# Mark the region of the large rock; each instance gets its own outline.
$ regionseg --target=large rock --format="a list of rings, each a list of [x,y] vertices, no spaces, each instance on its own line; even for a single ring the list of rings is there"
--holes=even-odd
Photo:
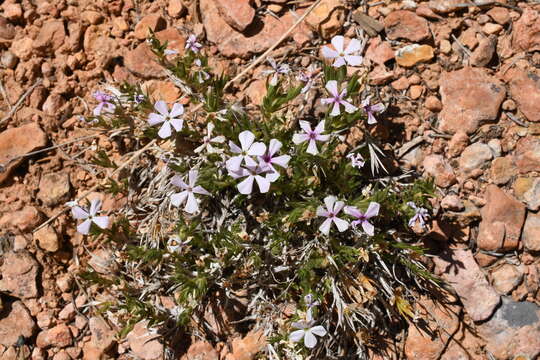
[[[0,273],[2,277],[0,280],[0,291],[9,293],[9,295],[23,299],[34,298],[38,296],[37,280],[39,265],[29,252],[25,251],[20,251],[14,252],[12,251],[5,254],[3,258],[3,263],[0,269]]]
[[[340,31],[346,19],[346,14],[343,2],[340,0],[322,0],[320,4],[306,17],[305,22],[314,30],[320,33],[324,39],[328,39]]]
[[[533,73],[529,73],[523,70],[516,68],[512,68],[506,73],[505,77],[509,82],[510,95],[517,103],[519,109],[528,120],[536,122],[540,120],[540,77]]]
[[[297,20],[292,14],[288,13],[277,19],[270,15],[266,16],[262,19],[255,18],[254,22],[243,34],[236,31],[231,27],[220,17],[216,2],[213,0],[200,0],[200,6],[202,18],[208,40],[217,45],[218,49],[222,55],[229,57],[241,57],[246,58],[254,54],[260,53],[264,51],[274,44],[292,25]],[[296,30],[293,36],[294,40],[298,36],[309,33],[305,26],[300,25]]]
[[[492,151],[488,145],[483,143],[478,142],[470,145],[464,149],[459,159],[459,169],[466,175],[477,169],[481,169],[493,157]]]
[[[533,303],[527,302],[516,302],[509,298],[504,298],[501,306],[490,320],[483,324],[477,327],[479,334],[487,341],[486,350],[490,352],[496,359],[534,359],[540,354],[540,308]]]
[[[128,51],[124,56],[124,63],[128,70],[138,76],[145,78],[163,77],[163,68],[155,61],[156,57],[152,52],[149,45],[145,42],[143,42],[134,49]]]
[[[136,324],[131,332],[127,336],[126,338],[134,355],[143,360],[155,360],[163,358],[164,347],[163,345],[159,340],[160,336],[148,329],[148,321],[143,321]]]
[[[495,185],[488,185],[484,196],[487,203],[481,210],[482,218],[479,228],[479,233],[477,239],[477,244],[480,249],[491,251],[511,251],[517,249],[522,228],[525,218],[525,206],[520,202],[508,195]]]
[[[60,173],[57,172],[53,173],[49,173],[42,176],[40,180],[39,187],[38,197],[45,205],[52,206],[57,204],[68,199],[70,191],[70,184],[69,177],[68,173],[64,172]]]
[[[540,13],[536,10],[531,9],[533,8],[525,7],[523,13],[519,20],[513,24],[512,39],[512,46],[518,51],[536,51],[540,50]]]
[[[443,110],[439,113],[440,129],[445,132],[454,133],[461,130],[469,134],[474,133],[483,122],[495,120],[498,114],[500,106],[506,95],[506,91],[502,83],[487,74],[485,70],[481,68],[468,67],[455,71],[443,73],[440,80],[440,90],[443,106]]]
[[[52,21],[44,24],[41,28],[39,33],[37,37],[33,42],[33,48],[37,51],[46,54],[52,53],[58,49],[64,44],[66,35],[65,29],[63,21]]]
[[[536,137],[530,136],[526,136],[518,141],[515,151],[514,156],[515,163],[517,168],[520,173],[527,173],[533,171],[540,171],[540,139]]]
[[[47,348],[52,347],[63,348],[68,346],[72,344],[73,340],[73,336],[69,327],[65,324],[61,324],[49,329],[41,331],[38,335],[36,339],[36,345],[40,348]]]
[[[427,20],[410,11],[401,10],[391,12],[384,20],[385,30],[388,38],[393,40],[402,39],[411,40],[409,41],[417,42],[431,38],[431,32],[430,32]]]
[[[473,321],[482,321],[488,319],[500,302],[500,297],[489,284],[485,276],[476,262],[470,250],[460,249],[447,249],[444,253],[434,259],[437,274],[440,274],[445,281],[454,288],[469,315]]]
[[[459,5],[464,3],[460,0],[430,0],[428,4],[429,8],[438,13],[448,13],[456,11],[460,9]]]
[[[425,157],[423,164],[425,172],[435,178],[435,185],[445,188],[450,186],[454,184],[456,180],[453,169],[450,165],[444,158],[442,155],[434,154]]]
[[[8,347],[16,344],[21,336],[28,338],[32,337],[35,329],[35,323],[29,311],[21,301],[16,301],[14,302],[5,304],[0,315],[0,344]]]
[[[47,143],[47,136],[36,123],[31,123],[15,128],[11,128],[0,133],[0,165],[4,166],[5,170],[0,173],[0,184],[4,182],[11,174],[12,171],[20,164],[23,159],[16,160],[8,163],[9,160],[15,157],[26,154],[45,146]]]
[[[224,20],[232,27],[238,31],[242,32],[252,23],[255,15],[255,12],[254,8],[250,6],[250,0],[218,0],[216,3],[220,13]]]
[[[26,206],[22,209],[17,211],[5,213],[0,219],[0,229],[10,229],[17,230],[23,233],[28,232],[32,230],[40,223],[42,219],[42,215],[40,211],[33,206]]]
[[[151,14],[145,16],[139,21],[135,27],[134,31],[134,35],[137,39],[144,40],[150,35],[150,31],[154,32],[154,33],[163,29],[167,26],[166,21],[158,14]]]
[[[527,250],[534,251],[540,251],[540,214],[537,214],[529,212],[524,226],[522,235],[522,239],[524,246]]]
[[[214,348],[211,344],[205,341],[198,341],[192,344],[191,344],[186,354],[183,355],[179,360],[193,360],[197,359],[206,360],[219,360],[219,354]]]

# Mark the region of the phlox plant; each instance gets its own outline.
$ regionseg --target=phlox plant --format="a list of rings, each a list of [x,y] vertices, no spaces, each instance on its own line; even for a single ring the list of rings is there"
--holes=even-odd
[[[370,130],[380,119],[385,106],[370,107],[370,89],[359,71],[348,77],[346,66],[361,66],[361,43],[356,39],[346,46],[343,36],[331,41],[335,48],[323,51],[328,57],[306,69],[271,58],[266,71],[266,94],[261,103],[244,107],[233,88],[226,88],[228,77],[211,72],[203,45],[191,35],[183,54],[169,50],[153,36],[148,41],[171,81],[182,91],[182,99],[171,103],[149,97],[140,87],[125,84],[99,96],[96,115],[90,119],[94,126],[111,129],[124,127],[138,148],[155,139],[157,144],[130,174],[104,190],[129,195],[130,203],[113,215],[122,223],[111,222],[116,232],[95,227],[90,236],[100,236],[123,255],[116,259],[122,274],[104,276],[90,270],[83,277],[96,282],[100,278],[117,291],[118,303],[107,305],[107,312],[117,312],[124,334],[139,320],[150,319],[153,326],[192,333],[215,342],[227,340],[227,334],[263,327],[269,342],[264,351],[287,358],[306,356],[316,359],[341,358],[345,354],[366,357],[366,349],[375,346],[374,337],[392,334],[399,319],[414,317],[409,308],[416,295],[438,282],[421,264],[422,248],[416,245],[418,238],[409,225],[428,225],[429,200],[434,188],[430,181],[398,178],[384,172],[383,163],[389,155]],[[209,311],[234,312],[238,320],[220,331],[205,321]],[[304,97],[312,93],[327,110],[322,116],[312,108],[300,112]],[[345,141],[355,126],[365,133],[359,144],[352,146]],[[173,299],[174,307],[163,306],[162,297]],[[291,314],[278,309],[296,303]],[[81,212],[75,218],[86,219]]]

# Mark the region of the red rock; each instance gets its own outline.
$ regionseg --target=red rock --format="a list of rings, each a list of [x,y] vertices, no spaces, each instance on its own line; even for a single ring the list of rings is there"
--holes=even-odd
[[[501,294],[508,294],[520,284],[523,279],[523,269],[518,269],[518,267],[507,263],[491,271],[491,275],[493,287]]]
[[[183,3],[182,0],[170,0],[167,7],[167,11],[168,15],[174,18],[178,18],[182,16],[186,11],[187,9]]]
[[[158,14],[151,14],[145,16],[139,21],[135,27],[134,32],[134,36],[138,39],[143,40],[147,38],[150,34],[150,30],[154,32],[160,31],[166,27],[166,21]]]
[[[4,9],[3,15],[8,19],[12,21],[16,21],[23,17],[23,11],[21,5],[17,3],[11,3],[7,2],[2,5],[3,11]]]
[[[457,5],[463,4],[461,0],[430,0],[428,4],[429,7],[434,11],[438,13],[448,13],[456,11],[460,9],[462,9]]]
[[[454,194],[449,194],[442,199],[441,204],[442,208],[446,210],[456,211],[460,211],[464,209],[464,205],[459,196]]]
[[[246,88],[245,93],[249,99],[252,104],[258,105],[262,104],[262,101],[267,92],[266,89],[266,81],[261,79],[259,79],[254,81]]]
[[[430,45],[425,45],[411,44],[397,50],[395,57],[398,64],[404,67],[411,67],[421,62],[426,62],[430,60],[434,57],[434,50]]]
[[[59,113],[62,107],[66,102],[66,100],[60,94],[56,93],[51,93],[47,98],[43,104],[42,107],[43,112],[48,115],[55,116],[59,115]]]
[[[481,209],[482,218],[477,239],[477,244],[480,249],[491,251],[511,251],[517,249],[522,228],[525,218],[525,206],[520,202],[511,197],[495,185],[488,185],[484,197],[488,203]]]
[[[50,226],[46,226],[37,231],[32,235],[35,241],[39,246],[42,249],[49,252],[55,252],[59,250],[60,246],[58,235],[54,229],[54,228]]]
[[[410,11],[401,10],[391,12],[384,20],[384,24],[386,32],[388,38],[393,40],[402,39],[406,39],[415,42],[417,42],[431,38],[431,34],[429,28],[427,20]]]
[[[509,155],[505,157],[499,157],[493,160],[490,171],[490,177],[495,185],[503,185],[507,183],[512,177],[516,175],[516,169],[513,160]]]
[[[33,49],[32,45],[33,43],[32,39],[27,37],[24,37],[13,41],[10,49],[16,56],[22,60],[29,60],[33,53]]]
[[[381,41],[380,37],[376,37],[369,41],[369,45],[366,51],[365,55],[365,59],[369,59],[377,64],[382,65],[386,62],[394,58],[394,52],[390,44],[386,41]]]
[[[241,57],[245,58],[264,51],[274,44],[289,28],[296,20],[292,14],[288,13],[278,19],[268,15],[261,19],[261,26],[251,27],[245,34],[237,32],[233,29],[220,17],[215,1],[211,0],[201,0],[200,5],[203,23],[206,31],[207,39],[212,43],[216,44],[221,54],[227,57]],[[300,25],[295,32],[309,34],[309,32],[305,26]]]
[[[305,22],[314,30],[320,32],[320,34],[324,39],[328,39],[337,34],[341,30],[346,18],[345,10],[343,4],[340,0],[322,0],[320,4],[306,17]]]
[[[512,40],[512,44],[516,51],[536,51],[540,50],[540,15],[538,11],[528,7],[525,7],[523,13],[519,20],[513,23]]]
[[[405,77],[400,77],[400,78],[392,82],[391,85],[393,88],[399,91],[405,90],[408,89],[409,85],[409,82],[407,78]]]
[[[23,250],[24,251],[9,252],[4,255],[2,267],[0,267],[2,276],[0,280],[0,290],[8,293],[9,295],[24,299],[33,298],[38,296],[37,282],[38,269],[39,265],[33,257],[28,252]]]
[[[492,23],[487,23],[482,27],[482,31],[486,34],[491,35],[499,34],[503,29],[503,28],[501,25]]]
[[[118,41],[109,37],[108,31],[101,27],[97,26],[90,26],[84,33],[84,40],[83,44],[85,52],[89,55],[91,55],[97,58],[104,57],[111,58],[119,54],[119,46]]]
[[[534,251],[540,251],[540,214],[529,212],[523,229],[522,238],[524,246],[527,250]]]
[[[134,355],[143,360],[155,360],[163,358],[164,346],[159,341],[160,335],[153,333],[148,330],[148,321],[143,321],[136,324],[131,332],[127,336],[126,338]]]
[[[70,329],[66,324],[60,324],[48,330],[41,331],[38,335],[36,339],[36,345],[40,348],[47,348],[52,347],[63,348],[68,346],[72,344],[73,338]]]
[[[438,112],[442,110],[442,104],[440,100],[437,97],[433,96],[428,96],[425,101],[424,106],[429,110],[433,112]]]
[[[37,37],[33,42],[33,47],[35,50],[45,54],[49,53],[49,54],[60,48],[64,44],[65,40],[66,34],[63,21],[52,21],[44,24],[41,28],[39,33]]]
[[[440,80],[440,91],[443,105],[443,109],[439,115],[440,123],[440,130],[451,133],[462,130],[469,134],[477,130],[482,122],[496,120],[500,106],[506,95],[505,87],[497,80],[492,77],[488,76],[484,69],[467,67],[460,70],[443,73]]]
[[[497,40],[496,36],[492,36],[481,39],[477,48],[473,52],[470,58],[470,64],[474,66],[481,67],[486,66],[491,60],[495,52]]]
[[[0,219],[0,228],[9,229],[17,229],[22,232],[27,232],[33,230],[40,222],[42,217],[40,211],[36,208],[32,206],[26,206],[22,209],[14,212],[9,212],[3,215]]]
[[[134,49],[127,52],[124,57],[125,65],[128,70],[138,76],[145,78],[159,77],[163,75],[163,69],[155,60],[155,56],[147,43],[143,42]]]
[[[436,272],[440,274],[445,281],[454,288],[469,315],[473,321],[482,321],[488,319],[500,302],[500,297],[489,284],[481,270],[475,261],[473,256],[470,250],[460,249],[448,249],[439,257],[433,258],[436,268]],[[482,298],[482,301],[477,300]]]
[[[533,303],[527,302],[516,302],[508,298],[503,298],[503,303],[490,320],[478,326],[477,327],[479,335],[483,337],[487,343],[485,348],[497,359],[535,359],[540,353],[540,310],[538,306]]]
[[[70,186],[69,175],[66,173],[49,173],[43,175],[40,180],[39,185],[40,192],[39,190],[37,197],[45,204],[50,206],[55,205],[63,201],[67,201],[70,193]]]
[[[520,173],[527,173],[533,171],[540,171],[540,139],[532,136],[527,136],[522,138],[517,142],[515,151],[514,156],[515,163],[517,168]]]
[[[32,338],[35,328],[35,323],[29,311],[21,301],[16,301],[12,303],[4,304],[2,311],[0,314],[0,344],[8,347],[15,345],[18,341],[20,336],[27,338]]]
[[[264,349],[267,343],[267,340],[263,330],[251,330],[244,338],[237,337],[232,340],[230,346],[226,349],[231,349],[229,353],[225,352],[224,360],[250,360],[255,359],[257,354]],[[222,357],[223,359],[223,352]]]
[[[15,27],[10,23],[9,23],[5,17],[0,16],[0,44],[2,39],[6,40],[10,40],[14,38],[15,36]]]
[[[166,41],[168,49],[176,50],[181,55],[183,55],[185,51],[185,39],[176,28],[167,28],[167,29],[160,31],[156,33],[156,38],[162,43]]]
[[[435,179],[435,185],[445,188],[450,186],[454,184],[456,180],[453,169],[443,156],[434,154],[426,157],[423,163],[424,169],[427,174],[433,176]]]
[[[493,158],[493,153],[489,146],[483,143],[478,142],[471,145],[465,148],[462,153],[459,160],[459,168],[462,173],[466,174],[470,174],[477,169],[481,169],[485,165]]]
[[[217,351],[213,347],[211,344],[205,341],[198,341],[192,344],[191,344],[186,354],[181,357],[180,360],[219,360],[219,355]]]
[[[477,32],[475,28],[471,27],[469,28],[468,28],[460,34],[459,39],[460,42],[471,50],[473,50],[478,44],[478,40],[476,36]]]
[[[369,76],[369,80],[370,84],[375,85],[384,85],[394,77],[394,72],[392,71],[388,71],[384,65],[378,65],[370,72]]]
[[[503,25],[507,24],[511,19],[508,9],[501,7],[495,6],[487,12],[487,16],[488,14],[492,19],[498,23],[498,24]]]
[[[253,21],[255,14],[254,8],[250,6],[250,0],[217,0],[216,3],[220,13],[224,20],[232,27],[237,30],[241,32],[245,30]]]
[[[149,80],[143,84],[141,88],[154,100],[152,101],[162,100],[168,103],[172,103],[178,100],[181,94],[179,89],[170,81],[165,81]]]
[[[89,326],[91,335],[91,339],[90,343],[97,349],[102,353],[107,351],[112,348],[116,341],[115,339],[116,333],[104,320],[98,317],[92,317],[89,321]]]
[[[529,73],[518,68],[513,68],[506,72],[505,77],[508,80],[510,89],[510,94],[515,101],[517,102],[518,108],[527,118],[530,121],[536,122],[540,121],[540,77],[533,73]]]

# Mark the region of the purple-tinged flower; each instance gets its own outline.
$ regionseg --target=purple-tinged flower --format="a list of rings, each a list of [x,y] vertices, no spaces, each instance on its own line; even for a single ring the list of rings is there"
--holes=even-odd
[[[419,222],[421,227],[425,227],[425,222],[427,219],[429,215],[428,214],[428,210],[422,207],[418,207],[412,202],[407,202],[407,205],[415,210],[415,215],[410,219],[408,224],[410,227],[414,226],[417,221]]]
[[[197,40],[196,36],[192,34],[192,35],[189,36],[186,42],[185,49],[191,50],[192,52],[197,53],[202,48],[202,44],[200,44]]]
[[[134,96],[134,100],[136,104],[138,104],[142,103],[145,99],[145,95],[141,94],[138,94]]]
[[[363,57],[355,54],[362,50],[362,46],[360,42],[356,39],[352,39],[349,43],[346,49],[344,51],[344,36],[338,35],[332,38],[331,42],[334,48],[334,49],[327,46],[322,47],[322,52],[324,57],[330,59],[335,59],[333,65],[335,67],[340,67],[344,65],[357,66],[361,65],[363,61]]]
[[[212,137],[212,133],[214,128],[215,127],[213,123],[209,122],[207,125],[207,135],[203,137],[202,144],[193,151],[196,153],[198,153],[206,149],[207,153],[213,153],[217,151],[214,148],[211,144],[214,143],[222,143],[226,140],[224,136],[220,135],[221,136]]]
[[[167,242],[167,250],[172,253],[174,253],[179,252],[179,251],[185,244],[186,243],[182,242],[178,236],[172,236]]]
[[[305,304],[307,308],[307,316],[311,318],[312,316],[312,309],[316,306],[320,305],[320,302],[316,300],[314,300],[314,298],[312,294],[309,294],[305,296],[304,297]]]
[[[325,125],[325,120],[322,120],[315,128],[313,131],[308,121],[299,121],[299,125],[305,133],[300,133],[294,134],[292,140],[297,145],[306,141],[309,141],[307,151],[307,153],[314,155],[319,154],[318,149],[316,143],[317,141],[324,142],[328,141],[330,136],[323,134]]]
[[[385,109],[384,105],[382,103],[378,103],[373,105],[370,105],[370,101],[371,97],[370,95],[363,100],[361,105],[363,109],[366,113],[368,117],[368,124],[373,124],[377,123],[377,121],[374,115],[374,113],[380,113],[384,111]]]
[[[94,116],[100,116],[102,112],[112,113],[115,111],[116,105],[111,102],[113,98],[112,96],[100,91],[96,91],[93,95],[95,99],[99,102],[97,106],[94,108],[93,113]]]
[[[362,212],[355,207],[351,206],[346,206],[344,210],[345,213],[357,219],[353,221],[352,220],[351,224],[355,229],[359,225],[361,225],[364,231],[370,236],[374,236],[374,226],[368,220],[373,217],[378,215],[380,207],[380,204],[371,201],[365,213]]]
[[[332,96],[333,97],[320,99],[322,104],[333,104],[333,107],[330,116],[336,116],[340,114],[340,105],[344,106],[346,112],[351,113],[355,112],[358,108],[345,100],[347,94],[347,90],[343,89],[340,94],[336,80],[329,80],[325,87]]]
[[[350,153],[346,156],[349,160],[350,159],[352,167],[355,168],[360,168],[364,166],[365,162],[365,161],[361,154],[357,153],[358,154]]]
[[[195,65],[193,67],[196,72],[197,72],[198,82],[202,84],[202,83],[210,78],[210,74],[209,74],[203,69],[201,60],[199,59],[195,59],[193,64]]]
[[[318,207],[316,212],[317,216],[325,217],[327,219],[320,225],[319,229],[323,234],[327,235],[329,234],[332,223],[334,223],[338,229],[339,232],[342,232],[348,229],[349,223],[346,221],[337,217],[339,213],[345,205],[343,201],[337,201],[336,197],[332,196],[327,196],[324,200],[325,206],[326,204],[326,209],[321,206]]]
[[[247,165],[246,168],[241,168],[236,171],[229,169],[229,175],[236,179],[242,178],[246,178],[238,184],[237,188],[241,194],[248,195],[252,193],[253,189],[253,184],[255,180],[258,186],[261,193],[265,193],[269,191],[271,181],[262,175],[269,171],[258,165],[252,166]]]
[[[231,141],[229,141],[230,150],[234,153],[239,155],[234,156],[227,160],[226,164],[226,168],[236,173],[240,168],[242,161],[248,166],[253,167],[257,167],[257,162],[250,156],[263,156],[266,150],[266,145],[260,142],[254,142],[255,138],[254,134],[247,129],[239,134],[239,139],[241,147],[239,147]]]
[[[155,103],[154,107],[158,112],[160,114],[154,113],[150,113],[148,121],[150,126],[153,126],[157,124],[163,123],[163,124],[157,134],[162,138],[167,138],[171,136],[171,124],[176,132],[182,131],[183,123],[183,119],[179,117],[184,113],[184,109],[183,105],[177,103],[173,104],[172,110],[169,112],[167,105],[164,101],[160,100]]]
[[[321,74],[320,72],[317,72],[315,67],[312,63],[308,69],[308,71],[302,71],[298,74],[297,79],[305,84],[301,91],[302,95],[303,94],[309,91],[313,86],[315,81]]]
[[[173,49],[165,49],[164,51],[164,55],[168,56],[169,55],[177,55],[179,52],[177,50]]]
[[[293,331],[290,335],[290,340],[294,342],[298,342],[304,339],[304,344],[307,348],[311,349],[315,347],[317,343],[316,335],[322,337],[326,335],[326,330],[322,325],[313,326],[315,322],[312,318],[310,313],[308,312],[305,320],[294,322],[291,324],[293,328],[300,329]]]
[[[263,169],[267,169],[269,172],[266,176],[267,179],[272,182],[276,181],[280,176],[279,172],[275,169],[274,165],[277,165],[283,168],[287,168],[289,160],[292,158],[288,155],[274,156],[281,148],[282,144],[279,140],[275,139],[271,139],[267,151],[263,156],[259,156],[259,164]]]
[[[172,184],[184,190],[179,193],[171,195],[170,200],[173,205],[179,207],[182,203],[186,203],[184,210],[188,213],[193,214],[199,210],[198,201],[194,194],[207,195],[212,195],[202,187],[196,185],[198,177],[198,170],[190,170],[188,174],[188,184],[185,183],[180,176],[176,175],[170,180]]]
[[[107,229],[109,222],[108,216],[95,216],[99,211],[101,207],[101,203],[99,199],[95,199],[91,201],[89,210],[88,211],[76,205],[72,207],[72,214],[75,219],[80,220],[85,220],[77,226],[77,231],[83,235],[87,235],[90,230],[92,222],[102,229]]]
[[[286,74],[290,72],[290,68],[288,64],[280,64],[278,65],[274,59],[270,57],[267,60],[272,68],[267,70],[262,71],[262,74],[266,76],[272,75],[272,77],[270,81],[270,85],[275,86],[277,85],[278,79],[278,75],[281,74]]]

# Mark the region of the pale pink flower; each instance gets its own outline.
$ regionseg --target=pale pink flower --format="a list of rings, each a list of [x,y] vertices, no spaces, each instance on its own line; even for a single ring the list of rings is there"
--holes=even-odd
[[[311,349],[316,346],[317,342],[315,335],[321,337],[325,336],[327,332],[325,328],[320,325],[314,326],[315,322],[312,318],[311,314],[312,313],[308,312],[305,320],[294,322],[291,324],[293,328],[299,329],[292,332],[289,337],[292,342],[298,342],[304,339],[304,344],[307,348]]]
[[[158,132],[159,136],[164,139],[170,137],[172,133],[171,126],[177,132],[181,132],[183,125],[183,120],[180,116],[184,113],[184,109],[183,105],[177,103],[173,104],[172,110],[169,112],[167,105],[164,101],[160,100],[155,103],[154,108],[159,113],[150,113],[148,121],[149,125],[152,126],[159,124],[163,124]]]
[[[100,91],[96,91],[93,95],[95,99],[99,102],[97,106],[94,108],[93,113],[94,116],[100,116],[102,112],[112,113],[115,111],[116,105],[112,103],[112,101],[113,97],[105,93]]]
[[[171,195],[170,200],[173,205],[178,207],[185,202],[186,204],[184,210],[188,213],[193,214],[199,210],[198,201],[194,194],[207,195],[212,195],[202,187],[197,185],[196,184],[198,177],[198,170],[190,170],[188,174],[188,184],[185,183],[180,176],[176,175],[170,180],[172,184],[184,190],[179,193]]]
[[[307,71],[302,71],[298,74],[297,79],[305,84],[301,91],[302,95],[303,94],[309,91],[313,86],[315,81],[321,74],[321,72],[317,73],[315,67],[312,63],[308,69]]]
[[[326,209],[321,206],[318,207],[316,212],[317,216],[325,217],[327,219],[320,225],[319,229],[323,234],[327,235],[329,234],[332,223],[334,223],[338,229],[339,232],[342,232],[348,229],[349,223],[346,221],[337,217],[339,213],[345,205],[343,201],[337,201],[336,197],[332,196],[327,196],[324,200],[325,206],[326,204]]]
[[[353,168],[360,168],[364,166],[365,162],[365,161],[361,154],[357,153],[358,154],[349,153],[346,157],[351,160],[351,164]]]
[[[192,34],[192,35],[189,36],[186,42],[185,49],[191,50],[192,52],[197,53],[202,48],[202,44],[200,44],[197,40],[196,36]]]
[[[331,59],[335,59],[333,65],[335,67],[340,67],[344,65],[357,66],[361,65],[363,61],[363,57],[355,54],[362,50],[362,44],[356,39],[352,39],[349,43],[346,49],[344,49],[344,36],[338,35],[332,38],[331,42],[335,50],[325,45],[322,49],[323,57]]]
[[[282,144],[279,140],[275,139],[271,139],[267,151],[263,156],[259,156],[259,164],[263,169],[267,168],[269,172],[266,177],[269,181],[273,182],[279,178],[279,172],[275,169],[274,165],[277,165],[283,168],[287,168],[289,162],[291,158],[289,155],[285,155],[275,156],[278,151],[282,148]]]
[[[254,166],[247,166],[236,171],[229,170],[229,175],[235,179],[246,178],[238,184],[237,188],[241,194],[248,195],[252,193],[253,189],[253,184],[256,180],[260,192],[264,193],[268,192],[270,187],[271,181],[262,175],[269,171],[258,165]]]
[[[299,121],[300,126],[304,132],[300,133],[294,134],[292,140],[297,145],[306,141],[309,141],[307,151],[307,153],[314,155],[318,154],[318,149],[316,143],[317,141],[324,142],[328,141],[330,136],[323,134],[325,125],[325,120],[323,120],[312,130],[310,123],[307,121]]]
[[[224,136],[220,135],[215,137],[212,137],[212,133],[215,126],[213,123],[209,122],[207,125],[207,135],[203,137],[203,143],[193,151],[196,153],[198,153],[204,150],[205,150],[209,153],[212,153],[217,152],[216,151],[212,145],[212,143],[222,143],[226,140]]]
[[[363,109],[366,113],[368,117],[368,124],[373,124],[377,123],[377,121],[374,115],[374,113],[380,113],[384,111],[385,109],[384,105],[382,103],[378,103],[373,105],[370,105],[370,101],[371,97],[370,95],[363,100],[361,105]]]
[[[226,164],[226,168],[234,172],[239,170],[243,161],[248,166],[253,167],[257,167],[257,162],[251,156],[263,156],[266,150],[266,145],[260,142],[254,142],[255,138],[254,134],[247,129],[239,134],[240,147],[231,141],[229,141],[230,151],[238,155],[234,156],[227,160]]]
[[[101,203],[99,199],[95,199],[91,200],[90,207],[88,211],[76,205],[72,207],[72,214],[75,219],[80,220],[85,220],[77,226],[77,231],[83,235],[87,235],[90,230],[92,222],[102,229],[108,228],[109,220],[108,216],[96,216],[100,209]]]
[[[329,80],[325,87],[328,91],[332,97],[320,99],[322,104],[333,104],[332,110],[330,114],[332,116],[336,116],[340,114],[340,105],[344,106],[346,112],[351,113],[355,112],[358,108],[345,100],[347,94],[347,90],[343,89],[340,94],[336,80]]]
[[[286,74],[290,72],[290,68],[288,64],[280,64],[278,65],[274,59],[270,57],[266,60],[270,63],[271,69],[262,71],[262,74],[266,76],[271,75],[272,75],[272,77],[270,81],[270,85],[275,86],[277,85],[278,81],[278,75],[281,74]]]
[[[352,221],[351,225],[355,228],[359,225],[361,225],[363,229],[368,235],[373,236],[374,234],[374,227],[368,220],[373,217],[378,215],[380,207],[380,204],[371,201],[365,213],[361,212],[360,210],[355,207],[351,206],[346,206],[344,210],[345,213],[357,219]]]

